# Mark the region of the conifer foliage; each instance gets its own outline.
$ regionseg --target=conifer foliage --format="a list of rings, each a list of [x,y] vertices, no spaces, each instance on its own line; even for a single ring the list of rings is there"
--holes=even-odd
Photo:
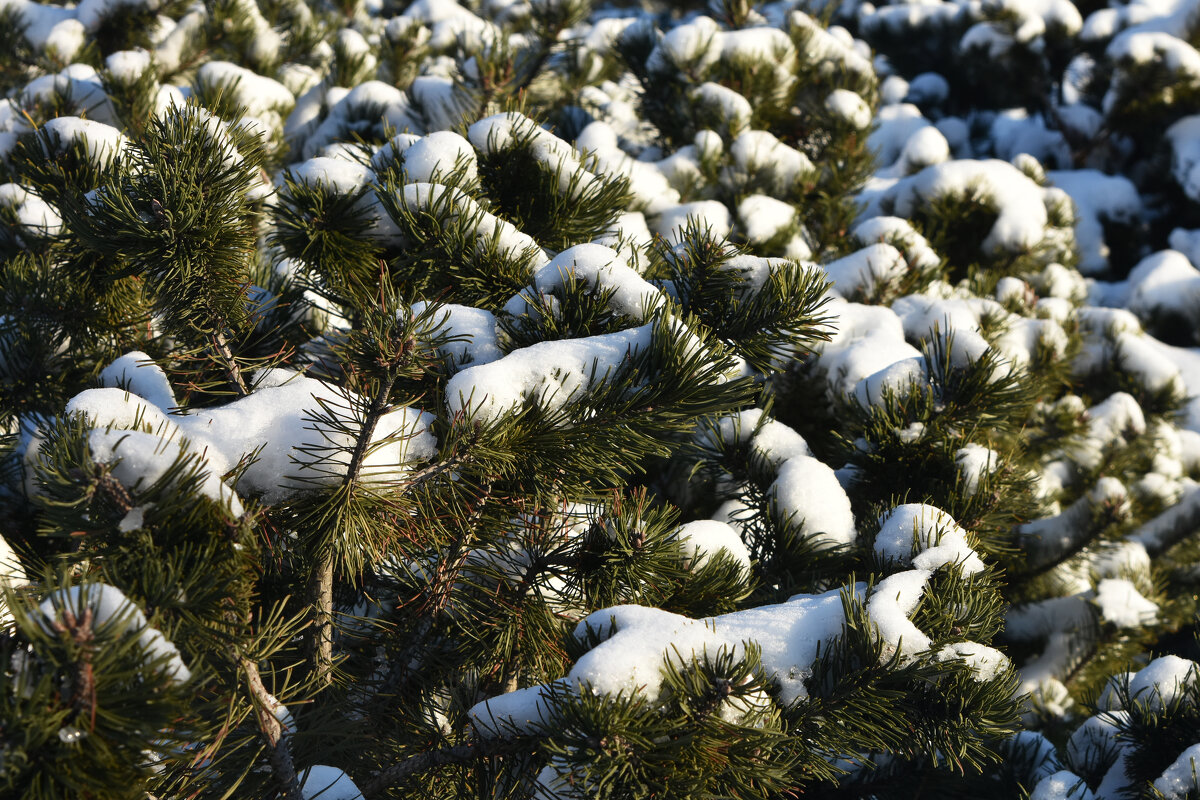
[[[0,795],[52,798],[671,798],[1200,798],[1200,448],[1199,273],[1196,216],[1200,63],[1189,0],[1097,8],[1070,3],[750,3],[591,5],[584,0],[368,2],[84,0],[74,7],[0,0]]]

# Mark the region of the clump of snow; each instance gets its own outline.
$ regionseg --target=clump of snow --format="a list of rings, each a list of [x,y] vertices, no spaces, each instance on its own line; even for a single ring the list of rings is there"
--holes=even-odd
[[[889,243],[879,243],[870,245],[847,256],[824,265],[824,269],[837,293],[848,298],[872,295],[881,286],[886,286],[900,279],[907,270],[908,266],[903,254]]]
[[[867,611],[883,644],[881,659],[885,662],[898,655],[902,664],[912,663],[918,654],[929,649],[932,644],[930,637],[918,628],[909,618],[919,603],[932,572],[918,569],[894,574],[879,582],[875,587],[867,603]]]
[[[401,188],[400,203],[412,212],[426,212],[443,216],[448,221],[461,218],[473,226],[477,252],[490,252],[493,248],[498,255],[529,265],[531,272],[548,260],[546,254],[533,238],[510,223],[483,209],[477,201],[460,190],[438,184],[420,183],[410,183]]]
[[[1125,284],[1124,300],[1123,305],[1144,323],[1152,323],[1159,317],[1170,314],[1186,319],[1196,317],[1195,309],[1200,305],[1200,271],[1181,253],[1171,250],[1163,250],[1146,257],[1131,272]]]
[[[969,544],[966,533],[949,514],[933,506],[922,504],[903,504],[879,518],[880,529],[874,543],[875,553],[884,561],[931,571],[948,564],[957,564],[964,575],[976,574],[984,569],[984,564]]]
[[[232,63],[224,61],[210,61],[201,66],[197,73],[197,85],[220,90],[228,100],[245,111],[251,117],[259,120],[272,132],[280,128],[285,115],[290,112],[295,103],[295,99],[291,92],[279,82]]]
[[[706,229],[718,237],[727,237],[732,228],[732,220],[729,210],[723,203],[713,200],[702,200],[673,206],[663,209],[658,216],[654,229],[658,234],[671,241],[681,240],[683,230],[690,224]]]
[[[1163,800],[1183,800],[1200,792],[1200,742],[1184,750],[1179,756],[1153,783],[1155,789],[1162,794]]]
[[[604,639],[575,663],[566,678],[548,687],[537,686],[503,695],[475,705],[469,712],[476,729],[493,736],[502,733],[501,725],[523,728],[547,720],[546,689],[575,690],[583,685],[598,694],[641,692],[655,698],[661,689],[664,660],[669,659],[677,665],[706,653],[713,657],[723,648],[737,655],[748,641],[759,645],[764,672],[779,682],[782,703],[787,704],[809,695],[805,683],[820,647],[839,634],[845,621],[840,589],[817,595],[798,595],[783,604],[763,606],[697,621],[656,608],[626,605],[595,611],[578,624],[575,636],[598,635]]]
[[[966,197],[977,191],[998,217],[982,244],[984,252],[1018,252],[1032,249],[1045,238],[1048,219],[1044,189],[1011,164],[997,160],[956,160],[931,166],[912,176],[902,179],[884,194],[885,201],[896,215],[909,218],[921,207],[938,197]]]
[[[490,363],[504,357],[498,343],[495,316],[487,310],[452,304],[441,306],[445,320],[440,329],[447,337],[455,340],[443,346],[443,350],[451,359],[456,369],[464,366]],[[414,315],[422,313],[428,304],[422,300],[411,307]]]
[[[854,399],[864,408],[880,403],[890,394],[896,397],[902,397],[919,387],[928,385],[929,375],[925,360],[921,355],[897,361],[860,380],[854,388]]]
[[[795,207],[788,203],[763,194],[754,194],[746,196],[738,205],[737,212],[739,224],[750,243],[762,244],[775,237],[792,225],[797,215]]]
[[[182,459],[190,459],[203,471],[204,477],[199,487],[200,493],[214,502],[227,508],[232,517],[241,517],[245,512],[238,496],[220,480],[220,475],[209,460],[202,455],[189,450],[184,441],[177,438],[165,440],[156,434],[133,430],[105,429],[92,431],[89,436],[89,449],[95,463],[109,465],[113,476],[126,487],[144,490],[172,474],[172,466]]]
[[[1129,580],[1110,578],[1101,581],[1097,587],[1095,601],[1099,608],[1104,619],[1120,628],[1139,628],[1153,623],[1158,617],[1158,605],[1144,597]]]
[[[826,98],[824,105],[826,110],[832,114],[843,119],[852,126],[860,130],[869,127],[872,120],[872,115],[870,107],[862,97],[855,93],[844,89],[837,89],[830,93]]]
[[[404,168],[409,180],[413,182],[437,182],[437,178],[447,176],[461,168],[464,179],[473,180],[477,177],[477,161],[475,151],[470,142],[452,131],[436,131],[414,141],[403,151]]]
[[[826,377],[832,395],[845,395],[854,393],[859,382],[898,362],[921,357],[921,352],[905,341],[905,329],[900,317],[890,308],[842,302],[838,298],[825,308],[834,319],[835,333],[829,342],[820,348],[816,366]]]
[[[1056,186],[1067,192],[1075,206],[1075,239],[1080,255],[1077,269],[1085,275],[1099,274],[1108,268],[1110,251],[1104,237],[1103,222],[1132,223],[1143,211],[1143,203],[1135,186],[1128,178],[1118,175],[1107,175],[1096,170],[1083,169],[1047,172],[1047,178]]]
[[[748,130],[738,135],[728,150],[733,162],[727,169],[765,184],[775,194],[785,196],[793,191],[798,182],[807,179],[815,173],[816,168],[806,155],[781,141],[767,130]]]
[[[1195,662],[1173,655],[1168,655],[1157,658],[1136,673],[1129,681],[1129,693],[1131,697],[1144,703],[1160,704],[1164,707],[1175,701],[1186,687],[1200,680],[1200,666]]]
[[[177,404],[174,392],[164,370],[142,351],[132,351],[117,359],[100,373],[99,381],[102,386],[121,388],[139,396],[163,411],[168,412],[175,408]]]
[[[308,91],[315,92],[316,108],[312,108],[311,101],[305,102],[308,93],[298,100],[284,131],[303,144],[298,147],[303,158],[311,158],[319,154],[323,148],[357,130],[386,129],[403,132],[423,132],[423,127],[407,96],[399,90],[377,79],[360,84],[344,94],[330,90],[323,94],[329,113],[307,134],[307,120],[315,122],[311,115],[319,112],[322,86],[318,85]]]
[[[763,409],[751,408],[720,417],[712,427],[703,428],[697,436],[698,441],[707,447],[722,448],[737,444],[748,444],[753,455],[758,458],[768,467],[777,468],[789,459],[799,455],[812,456],[811,451],[802,436],[785,424],[765,417]]]
[[[958,468],[964,491],[969,495],[977,494],[981,482],[993,473],[999,464],[999,456],[995,451],[975,443],[969,443],[955,453],[955,461]]]
[[[302,776],[301,789],[304,800],[362,800],[363,796],[351,778],[341,770],[335,767],[320,765],[315,765],[305,770]]]
[[[42,129],[48,134],[51,145],[54,149],[49,155],[61,155],[71,146],[77,143],[83,145],[87,157],[96,165],[104,165],[123,152],[128,146],[128,140],[118,129],[98,121],[73,117],[57,117],[44,123]]]
[[[663,291],[644,280],[617,251],[599,244],[582,244],[564,250],[535,272],[532,291],[543,294],[553,294],[561,289],[568,280],[579,280],[597,292],[610,292],[609,307],[619,316],[636,323],[644,323],[659,309],[663,307],[665,300]],[[510,300],[504,309],[508,314],[518,315],[529,309],[531,297],[528,290]]]
[[[940,662],[961,661],[971,669],[974,680],[985,682],[995,679],[1003,670],[1011,666],[1010,660],[999,650],[972,642],[960,642],[947,645],[934,653],[934,660]]]
[[[526,402],[534,402],[550,413],[556,412],[606,379],[636,354],[650,346],[654,332],[654,325],[645,325],[637,328],[580,339],[541,342],[512,352],[497,361],[464,369],[451,378],[446,387],[447,410],[452,414],[468,413],[480,422],[489,422],[516,411]]]
[[[865,245],[880,242],[891,244],[902,252],[910,270],[920,273],[932,271],[940,266],[941,260],[925,238],[913,228],[910,222],[898,217],[878,216],[862,221],[850,233],[858,241]]]
[[[105,59],[105,68],[110,78],[118,83],[125,84],[132,84],[146,72],[151,66],[152,60],[149,52],[143,49],[138,49],[114,52]]]
[[[144,654],[145,662],[158,661],[163,675],[176,684],[187,682],[192,677],[178,650],[157,628],[149,625],[144,613],[116,587],[101,583],[82,585],[54,591],[42,601],[38,609],[46,627],[64,619],[64,612],[70,612],[78,621],[90,608],[93,628],[120,622],[122,631],[137,635],[138,643]]]
[[[175,420],[195,445],[224,457],[226,470],[252,455],[257,458],[243,472],[238,483],[239,490],[262,495],[267,502],[274,502],[307,487],[330,485],[343,479],[358,423],[350,407],[365,407],[366,401],[320,381],[278,369],[274,385],[265,385],[243,398],[221,406],[195,410]],[[371,437],[372,446],[362,464],[361,479],[369,481],[388,481],[403,476],[414,463],[430,459],[438,446],[431,429],[433,416],[413,408],[399,407],[381,416]]]
[[[7,208],[14,217],[16,222],[27,233],[17,234],[18,242],[24,245],[27,236],[33,239],[54,236],[62,231],[62,219],[55,208],[33,193],[14,183],[0,184],[0,207]]]
[[[1084,780],[1070,771],[1062,770],[1044,778],[1038,782],[1028,800],[1094,800],[1095,796]]]
[[[728,524],[713,520],[698,520],[683,524],[675,533],[675,537],[683,546],[690,569],[695,570],[701,568],[720,552],[731,558],[742,568],[744,574],[749,575],[751,565],[749,552],[737,532]]]
[[[480,153],[489,154],[501,152],[519,143],[524,143],[529,147],[534,159],[541,163],[548,172],[558,178],[559,190],[576,199],[593,186],[599,179],[585,168],[571,145],[543,128],[527,117],[516,112],[508,112],[487,117],[472,124],[468,130],[467,138]]]
[[[796,526],[801,537],[822,547],[852,545],[857,537],[850,501],[832,469],[817,459],[804,455],[796,455],[785,461],[779,470],[776,479],[768,491],[771,498],[773,515],[782,525],[790,522]]]

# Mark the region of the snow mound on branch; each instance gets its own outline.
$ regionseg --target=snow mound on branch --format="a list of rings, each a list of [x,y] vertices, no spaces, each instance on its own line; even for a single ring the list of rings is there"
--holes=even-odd
[[[585,168],[571,145],[543,128],[527,117],[516,112],[508,112],[487,117],[472,124],[468,130],[468,140],[479,152],[488,155],[504,151],[509,148],[523,143],[531,148],[534,158],[552,174],[557,177],[560,191],[577,198],[600,180]]]
[[[1120,628],[1138,628],[1152,624],[1156,621],[1159,609],[1157,604],[1145,598],[1129,580],[1109,578],[1101,581],[1097,587],[1095,600],[1104,619]]]
[[[97,583],[57,590],[40,603],[38,609],[43,618],[42,625],[47,628],[56,621],[63,620],[66,612],[70,612],[77,621],[81,619],[86,610],[91,609],[93,628],[121,620],[124,630],[138,635],[138,644],[142,648],[146,662],[161,660],[163,674],[177,684],[189,681],[191,674],[174,644],[165,637],[161,631],[149,625],[144,613],[117,588],[106,584]]]
[[[1032,249],[1045,238],[1049,219],[1046,206],[1046,191],[1013,165],[999,160],[976,161],[963,159],[929,166],[912,176],[902,179],[882,195],[896,216],[910,217],[922,206],[939,197],[968,197],[977,191],[982,200],[997,213],[997,219],[981,245],[986,252],[1018,252]],[[880,200],[876,199],[867,215],[878,215]]]
[[[655,327],[651,324],[619,332],[579,339],[542,342],[517,350],[494,362],[466,368],[451,378],[446,387],[447,409],[451,415],[466,413],[483,422],[491,422],[516,411],[527,401],[535,402],[548,412],[554,413],[608,379],[615,371],[651,345]]]
[[[95,429],[91,434],[93,457],[104,463],[122,459],[116,476],[127,486],[148,485],[162,476],[178,456],[194,456],[208,474],[201,490],[217,502],[228,503],[232,514],[244,513],[237,497],[219,478],[241,464],[246,464],[238,482],[238,490],[275,502],[303,489],[336,484],[344,478],[359,423],[354,409],[365,409],[368,399],[285,369],[259,373],[255,391],[228,404],[167,416],[162,407],[117,388],[87,390],[69,401],[66,414],[84,414]],[[399,480],[413,464],[433,457],[438,444],[431,430],[433,415],[405,406],[385,413],[374,428],[359,477],[367,481]],[[170,408],[175,404],[168,385],[144,365],[144,353],[129,353],[104,372],[113,379],[129,375],[129,367],[148,373],[131,384]]]
[[[266,386],[224,406],[197,410],[177,418],[182,431],[199,446],[223,455],[229,469],[252,456],[255,460],[244,470],[238,484],[240,490],[262,495],[267,502],[274,502],[305,488],[333,485],[343,480],[356,438],[357,420],[353,408],[365,408],[368,400],[314,379],[277,369],[269,378],[277,383]],[[431,430],[433,415],[403,406],[383,414],[370,438],[372,446],[362,465],[361,478],[368,481],[386,481],[400,479],[414,463],[432,458],[438,445]]]
[[[1154,782],[1154,788],[1162,793],[1164,800],[1182,800],[1189,795],[1195,796],[1200,790],[1200,742],[1186,749]]]
[[[846,621],[843,594],[864,605],[868,616],[884,646],[882,657],[885,662],[898,652],[905,664],[925,654],[934,663],[957,663],[967,666],[977,681],[993,680],[1011,665],[1000,651],[972,642],[952,643],[931,652],[932,640],[909,620],[934,572],[955,559],[945,545],[924,548],[914,560],[925,558],[930,568],[900,572],[879,583],[869,594],[862,583],[817,595],[796,595],[788,601],[697,620],[650,607],[624,605],[593,612],[579,623],[574,634],[580,639],[599,638],[599,643],[579,658],[565,678],[547,685],[518,690],[475,705],[468,711],[477,731],[488,736],[501,736],[512,730],[530,731],[550,721],[553,693],[586,689],[601,695],[641,692],[654,699],[662,688],[664,661],[680,667],[703,654],[714,655],[722,649],[735,655],[744,654],[746,642],[758,645],[764,672],[778,682],[782,705],[808,697],[806,682],[819,652],[841,635]]]
[[[175,394],[163,369],[152,360],[146,353],[139,351],[132,351],[117,359],[100,373],[99,380],[102,386],[122,388],[146,400],[163,412],[169,412],[177,406]]]
[[[362,800],[363,796],[351,778],[341,770],[335,767],[320,765],[315,765],[308,768],[302,776],[301,790],[304,800]]]
[[[817,459],[806,455],[795,455],[783,462],[775,480],[768,491],[772,501],[772,514],[780,525],[795,525],[801,537],[820,547],[850,546],[855,542],[857,535],[849,498],[832,469]]]
[[[454,304],[440,306],[445,313],[445,321],[440,330],[448,337],[454,340],[440,348],[450,358],[455,369],[466,366],[487,364],[500,359],[504,355],[499,346],[495,316],[487,310]],[[428,304],[424,300],[412,305],[413,316],[423,313]]]
[[[1094,800],[1095,796],[1082,778],[1067,770],[1062,770],[1040,780],[1031,795],[1029,800]]]
[[[0,184],[0,207],[9,211],[15,219],[17,226],[24,229],[36,239],[56,235],[62,231],[62,220],[56,209],[37,195],[14,183]],[[18,234],[18,243],[25,244],[26,234]]]
[[[751,565],[750,554],[736,530],[726,523],[713,520],[698,520],[683,524],[674,535],[683,545],[690,569],[699,569],[720,552],[731,558],[742,568],[744,574],[749,575]]]
[[[647,322],[655,311],[663,307],[666,299],[662,290],[644,280],[617,251],[599,244],[582,244],[564,250],[534,273],[532,291],[526,290],[509,301],[504,310],[515,317],[530,312],[534,293],[549,295],[561,290],[570,280],[579,280],[597,292],[610,292],[609,307],[619,316],[639,324]]]
[[[945,564],[958,564],[965,576],[981,572],[985,566],[968,542],[966,533],[949,514],[933,506],[922,504],[906,504],[894,508],[879,518],[880,529],[874,544],[875,553],[886,562],[895,562],[905,566],[914,566],[920,569],[934,569]]]

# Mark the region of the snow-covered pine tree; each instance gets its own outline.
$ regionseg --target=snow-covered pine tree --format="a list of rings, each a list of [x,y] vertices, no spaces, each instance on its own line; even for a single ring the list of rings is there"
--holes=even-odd
[[[1155,339],[1190,345],[1200,305],[1192,218],[1195,66],[1186,5],[1091,10],[1068,2],[900,5],[715,2],[708,9],[591,7],[581,1],[365,3],[85,1],[72,8],[9,0],[0,7],[0,358],[4,512],[0,543],[0,783],[6,796],[375,798],[1026,797],[1042,800],[1200,796],[1196,572],[1200,453],[1193,354]]]

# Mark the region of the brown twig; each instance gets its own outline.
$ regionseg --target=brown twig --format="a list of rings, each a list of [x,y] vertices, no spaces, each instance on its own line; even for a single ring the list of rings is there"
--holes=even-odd
[[[270,764],[275,775],[280,784],[285,800],[303,800],[303,796],[290,750],[285,738],[286,731],[274,713],[280,704],[267,690],[262,680],[256,663],[243,656],[238,661],[239,666],[246,676],[251,695],[254,699],[259,730],[268,746]]]

